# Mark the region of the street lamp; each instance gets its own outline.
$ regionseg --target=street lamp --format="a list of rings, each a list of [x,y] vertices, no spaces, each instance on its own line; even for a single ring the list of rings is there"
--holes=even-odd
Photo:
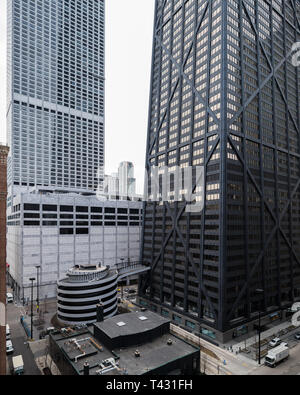
[[[36,298],[37,304],[37,313],[39,313],[39,272],[40,266],[38,265],[36,266],[37,272],[37,300]]]
[[[123,301],[123,281],[121,284],[121,297]],[[123,265],[125,258],[120,258],[120,259],[122,263],[122,267],[123,269]]]
[[[29,279],[31,282],[31,340],[33,340],[33,283],[35,280],[35,278],[31,278]]]
[[[261,304],[259,304],[259,323],[258,327],[259,343],[259,356],[258,363],[260,366],[261,362]],[[260,295],[264,294],[264,290],[262,289],[256,289],[255,293]]]

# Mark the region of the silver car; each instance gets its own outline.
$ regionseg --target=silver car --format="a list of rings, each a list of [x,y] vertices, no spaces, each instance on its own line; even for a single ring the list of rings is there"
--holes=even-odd
[[[269,346],[271,347],[275,347],[281,344],[281,339],[279,338],[274,338],[269,342]]]

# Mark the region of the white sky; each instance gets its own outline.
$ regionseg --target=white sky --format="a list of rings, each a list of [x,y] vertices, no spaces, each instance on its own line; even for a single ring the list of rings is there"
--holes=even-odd
[[[106,122],[105,129],[106,151],[105,161],[107,174],[117,171],[118,166],[121,161],[130,161],[134,163],[137,180],[137,189],[138,193],[143,193],[143,183],[148,115],[152,47],[152,38],[154,7],[154,0],[106,0],[106,7]],[[6,50],[6,0],[0,0],[0,131],[0,142],[6,142]]]

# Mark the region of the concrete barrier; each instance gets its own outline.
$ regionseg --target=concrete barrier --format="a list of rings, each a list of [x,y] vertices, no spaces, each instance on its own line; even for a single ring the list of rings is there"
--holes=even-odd
[[[223,364],[223,360],[217,354],[217,347],[195,335],[173,324],[171,324],[170,328],[173,333],[185,340],[200,347],[201,351],[200,364],[201,368],[200,369],[201,373],[208,375],[231,375],[232,373]]]

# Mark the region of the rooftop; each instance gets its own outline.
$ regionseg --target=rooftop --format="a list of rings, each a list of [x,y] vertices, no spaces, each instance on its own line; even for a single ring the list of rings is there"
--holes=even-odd
[[[93,336],[92,331],[92,327],[84,327],[80,329],[69,329],[63,333],[59,332],[51,333],[51,337],[67,358],[69,364],[73,366],[78,375],[84,375],[84,364],[89,363],[89,375],[122,375],[126,374],[133,375],[142,375],[153,371],[157,372],[167,366],[167,371],[176,369],[182,360],[199,357],[199,348],[193,346],[169,332],[155,338],[145,343],[137,345],[124,346],[111,349],[103,342]],[[101,323],[94,324],[101,328],[112,337],[122,335],[133,334],[137,331],[146,331],[159,326],[168,324],[169,321],[150,311],[124,314],[110,318]]]
[[[117,337],[130,335],[147,332],[164,324],[170,323],[170,320],[163,317],[150,311],[142,312],[136,311],[138,312],[127,313],[118,315],[102,322],[99,322],[93,325],[98,328],[110,338],[112,339]]]

